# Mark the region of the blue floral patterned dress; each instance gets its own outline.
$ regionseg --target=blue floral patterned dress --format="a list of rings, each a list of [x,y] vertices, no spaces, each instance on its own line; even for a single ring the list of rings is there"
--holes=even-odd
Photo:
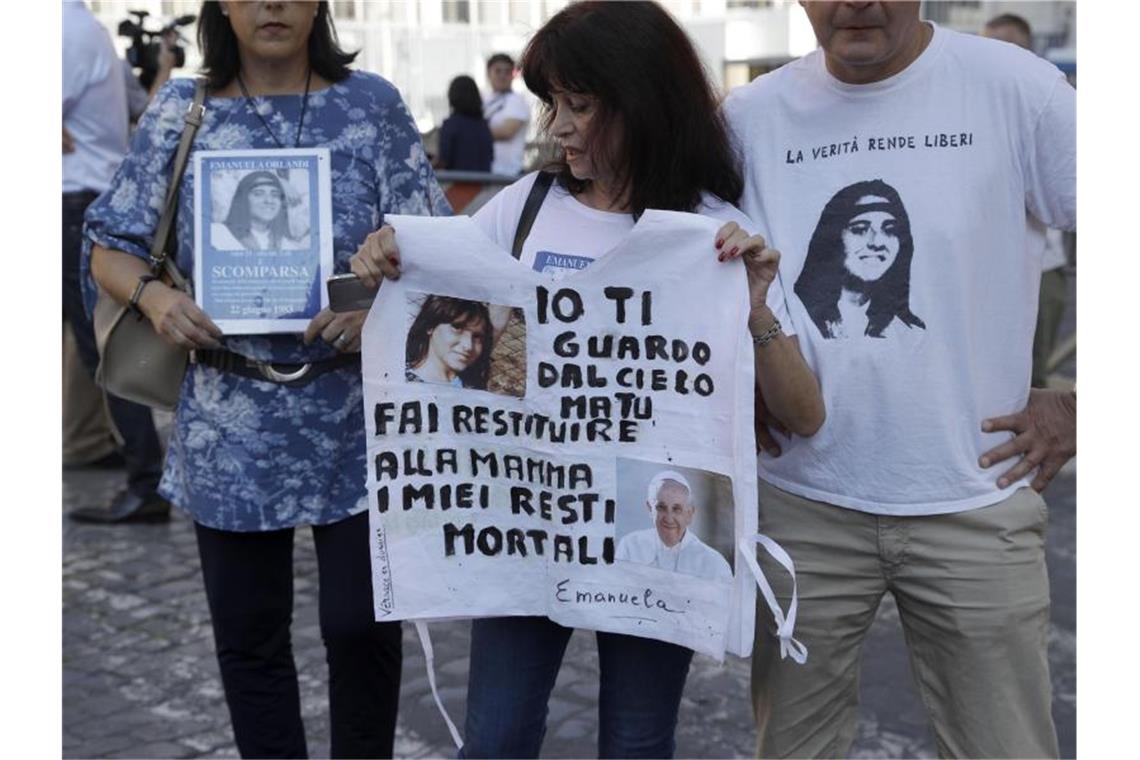
[[[191,366],[183,384],[159,492],[207,527],[235,531],[265,531],[301,525],[334,523],[366,509],[365,433],[360,373],[352,367],[324,373],[305,386],[290,388],[201,366]],[[298,146],[330,149],[335,271],[348,271],[348,260],[369,233],[380,226],[385,214],[447,214],[451,211],[435,179],[413,121],[396,88],[377,75],[355,71],[344,81],[310,95]],[[94,302],[94,284],[88,273],[91,243],[146,258],[160,214],[185,113],[193,97],[194,81],[182,78],[165,84],[143,117],[110,189],[93,202],[86,214],[83,278],[89,310]],[[194,150],[277,148],[276,144],[244,98],[207,98],[205,118],[194,142]],[[306,347],[298,334],[263,336],[230,336],[224,339],[226,349],[257,360],[293,363],[320,361],[337,355],[323,340]],[[256,106],[283,146],[293,147],[302,101],[300,94],[254,98]],[[193,272],[193,153],[180,189],[176,229],[178,266],[185,273]]]

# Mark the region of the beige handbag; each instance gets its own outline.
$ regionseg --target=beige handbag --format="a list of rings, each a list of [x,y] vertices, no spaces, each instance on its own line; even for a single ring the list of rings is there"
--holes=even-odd
[[[189,350],[168,342],[157,334],[149,320],[117,302],[100,287],[94,313],[94,330],[100,360],[95,377],[97,383],[112,395],[151,407],[173,409],[176,404],[189,359]],[[203,117],[206,79],[198,79],[193,102],[184,119],[185,125],[176,154],[164,208],[150,253],[153,274],[171,286],[190,293],[190,285],[167,255],[172,240],[179,185],[185,170],[192,142]]]

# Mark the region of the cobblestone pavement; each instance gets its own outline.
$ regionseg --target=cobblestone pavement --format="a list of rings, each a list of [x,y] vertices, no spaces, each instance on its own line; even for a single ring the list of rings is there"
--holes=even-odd
[[[169,525],[89,526],[64,522],[63,615],[63,755],[67,757],[236,757],[218,675],[191,523],[179,513]],[[893,602],[886,598],[866,645],[861,691],[863,703],[854,757],[933,757],[935,752],[921,706],[911,684]],[[721,758],[751,756],[755,740],[748,700],[749,662],[730,657],[724,666],[697,655],[686,688],[677,735],[679,757]],[[1054,711],[1065,757],[1075,756],[1075,469],[1060,475],[1047,494],[1051,508],[1049,558],[1054,601],[1050,654],[1054,681]],[[579,631],[572,638],[550,707],[549,733],[543,750],[546,757],[595,757],[597,661],[592,635]],[[328,756],[326,677],[316,615],[316,563],[309,531],[297,532],[294,639],[310,748],[314,756]],[[404,757],[453,756],[454,750],[431,696],[415,630],[406,625],[404,677],[396,753]],[[456,721],[464,714],[468,624],[450,623],[432,626],[442,698]],[[101,502],[114,492],[119,474],[72,472],[64,477],[64,503],[69,506]]]
[[[63,757],[236,757],[217,669],[192,524],[178,513],[170,524],[106,527],[63,523]],[[852,757],[935,757],[934,743],[910,675],[894,603],[886,597],[864,647],[858,734]],[[1054,689],[1053,708],[1064,758],[1076,756],[1076,465],[1071,462],[1044,494],[1050,506],[1048,561],[1053,600],[1050,654]],[[677,732],[677,756],[696,758],[750,757],[755,739],[748,696],[749,662],[730,657],[723,666],[698,655],[689,674]],[[597,658],[592,635],[579,631],[572,638],[552,699],[544,757],[596,757]],[[294,639],[310,752],[317,757],[328,756],[326,675],[316,615],[316,562],[309,531],[297,531]],[[432,699],[415,630],[406,625],[401,709],[396,742],[397,757],[454,757],[454,748]],[[461,724],[464,708],[469,624],[458,622],[431,626],[442,697],[451,716]],[[63,509],[109,501],[123,476],[119,473],[77,471],[64,473]],[[1062,332],[1073,330],[1071,311]],[[1061,371],[1072,377],[1071,363]]]

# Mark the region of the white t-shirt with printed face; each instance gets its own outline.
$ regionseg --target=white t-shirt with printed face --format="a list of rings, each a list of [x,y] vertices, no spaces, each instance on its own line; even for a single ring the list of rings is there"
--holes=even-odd
[[[534,270],[549,273],[556,279],[586,267],[618,245],[635,226],[632,214],[601,211],[585,205],[555,182],[547,194],[521,251],[520,261]],[[489,237],[507,251],[511,249],[522,209],[537,176],[537,172],[528,175],[502,190],[476,212],[473,220]],[[735,207],[705,193],[697,213],[725,222],[733,221],[749,232],[756,231],[756,225]],[[769,288],[767,303],[784,327],[785,334],[796,334],[786,307],[784,290],[779,277]],[[715,257],[714,241],[710,239],[708,256]],[[652,282],[653,272],[646,272],[646,279]]]
[[[513,91],[493,92],[483,98],[484,117],[492,130],[508,119],[520,120],[525,124],[508,140],[495,140],[493,146],[492,172],[509,176],[516,176],[522,173],[523,167],[527,131],[530,118],[530,109],[522,95]]]
[[[828,415],[816,436],[783,442],[781,458],[760,457],[761,478],[798,495],[873,513],[909,515],[959,511],[996,503],[1025,480],[999,491],[995,480],[1009,467],[979,468],[979,455],[1010,438],[1008,433],[982,434],[981,419],[1020,411],[1027,401],[1042,248],[1029,246],[1027,210],[1051,227],[1070,229],[1075,225],[1075,91],[1054,66],[1012,45],[936,28],[928,48],[904,72],[880,82],[857,87],[832,77],[819,50],[731,93],[724,108],[745,161],[746,189],[741,205],[782,255],[781,269],[803,352],[819,377]]]

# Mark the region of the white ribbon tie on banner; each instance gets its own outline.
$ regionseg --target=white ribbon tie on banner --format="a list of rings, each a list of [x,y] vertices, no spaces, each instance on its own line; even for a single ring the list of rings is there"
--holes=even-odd
[[[777,626],[777,636],[779,640],[781,659],[791,657],[797,664],[805,664],[808,652],[807,648],[793,637],[798,604],[798,599],[794,563],[786,551],[777,542],[766,536],[758,533],[741,538],[738,549],[751,571],[772,614]],[[783,612],[756,558],[755,545],[763,546],[774,559],[789,572],[792,580],[792,592],[787,615]]]
[[[438,709],[444,719],[455,744],[458,750],[463,747],[463,742],[457,727],[445,709],[438,691],[434,669],[434,654],[427,625],[424,621],[415,621],[415,627],[418,634],[424,654],[430,688]]]

